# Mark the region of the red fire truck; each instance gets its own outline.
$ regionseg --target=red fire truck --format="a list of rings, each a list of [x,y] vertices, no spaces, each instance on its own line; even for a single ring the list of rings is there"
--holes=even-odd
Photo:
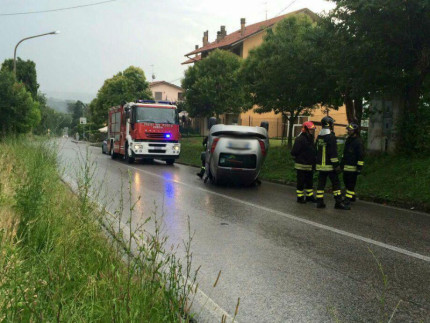
[[[165,160],[167,164],[172,165],[179,156],[180,152],[180,143],[179,120],[176,106],[169,102],[163,101],[139,100],[138,101],[126,103],[120,106],[110,108],[108,120],[108,151],[112,158],[122,157],[131,164],[136,158],[155,159]]]

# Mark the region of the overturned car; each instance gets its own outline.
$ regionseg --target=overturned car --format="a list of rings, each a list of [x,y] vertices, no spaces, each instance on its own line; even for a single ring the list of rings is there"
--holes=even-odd
[[[214,184],[225,183],[233,183],[243,185],[250,185],[258,182],[258,177],[269,147],[268,130],[268,123],[262,122],[262,127],[252,127],[248,126],[215,124],[215,120],[210,120],[209,123],[210,132],[208,138],[206,152],[201,156],[205,159],[206,179],[210,179]]]

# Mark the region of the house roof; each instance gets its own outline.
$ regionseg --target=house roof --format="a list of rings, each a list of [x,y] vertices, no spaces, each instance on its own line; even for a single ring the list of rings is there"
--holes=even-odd
[[[201,55],[197,55],[196,57],[188,59],[187,61],[181,63],[181,65],[184,65],[193,63],[201,60],[201,58],[202,60]]]
[[[262,31],[267,28],[272,26],[286,17],[291,16],[302,13],[309,15],[313,19],[317,19],[318,16],[313,12],[306,8],[304,8],[299,10],[288,13],[287,14],[270,19],[247,26],[246,26],[243,34],[241,33],[241,29],[227,35],[221,40],[212,42],[185,55],[187,57],[191,55],[196,54],[207,51],[213,50],[217,48],[224,48],[229,46],[240,42],[249,37]]]
[[[174,84],[170,83],[166,81],[153,81],[155,82],[150,82],[149,85],[150,88],[155,87],[155,86],[164,84],[175,88],[182,91],[184,90],[180,87]]]

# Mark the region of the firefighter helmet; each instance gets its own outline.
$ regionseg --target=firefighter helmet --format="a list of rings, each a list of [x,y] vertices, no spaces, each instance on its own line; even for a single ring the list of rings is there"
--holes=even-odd
[[[351,123],[347,125],[346,128],[349,132],[350,130],[353,131],[354,133],[358,133],[359,129],[359,126],[355,123]]]
[[[325,128],[323,127],[328,127],[332,128],[334,123],[334,119],[333,118],[329,116],[326,116],[322,118],[321,123],[322,127]]]
[[[316,128],[313,122],[309,121],[305,122],[304,121],[301,132],[309,132],[309,130],[314,130]]]

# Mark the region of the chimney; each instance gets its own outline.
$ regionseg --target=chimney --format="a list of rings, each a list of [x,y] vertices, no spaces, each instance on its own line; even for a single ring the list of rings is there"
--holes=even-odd
[[[246,21],[245,18],[241,18],[240,20],[241,28],[241,35],[243,36],[245,32],[245,25]]]
[[[226,31],[225,26],[221,26],[220,29],[221,30],[217,32],[217,42],[221,41],[226,35]]]
[[[222,40],[226,35],[226,31],[225,26],[221,26],[221,30],[220,33],[221,31],[221,35],[222,39],[221,37]]]
[[[208,31],[206,31],[204,32],[203,41],[203,47],[207,45],[208,43]]]
[[[200,47],[198,45],[195,45],[195,50],[196,50]],[[195,56],[196,58],[198,55],[198,53],[196,53]]]
[[[217,31],[217,35],[216,40],[218,42],[222,39],[221,36],[221,32],[219,31]]]

